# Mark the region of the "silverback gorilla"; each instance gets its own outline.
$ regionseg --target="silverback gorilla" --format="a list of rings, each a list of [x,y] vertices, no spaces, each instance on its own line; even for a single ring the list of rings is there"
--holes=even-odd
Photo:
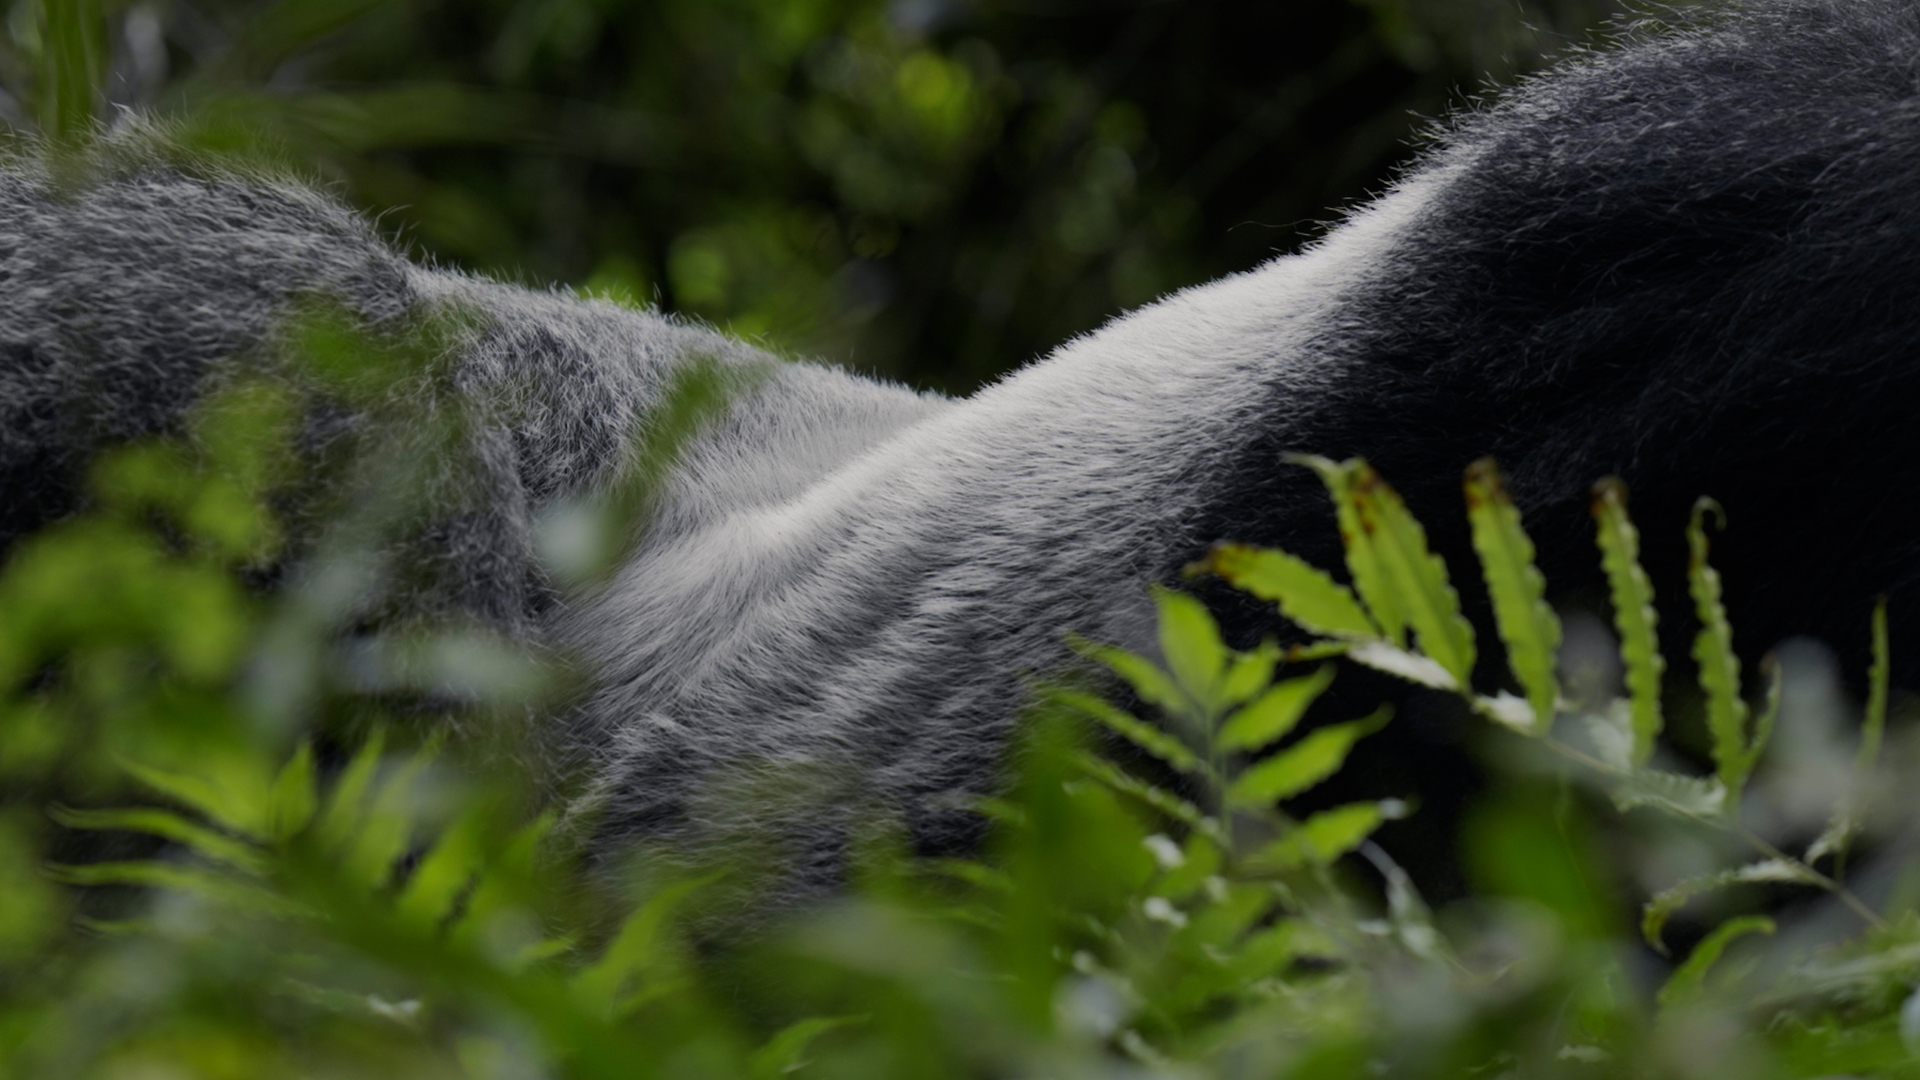
[[[1920,515],[1920,4],[1910,0],[1752,0],[1572,61],[1449,123],[1415,168],[1304,251],[1136,310],[967,399],[951,400],[769,355],[675,319],[410,263],[358,215],[299,183],[123,152],[74,190],[58,189],[33,153],[11,159],[0,183],[0,544],[77,506],[81,465],[101,446],[177,427],[192,401],[238,372],[278,372],[287,311],[299,296],[329,295],[376,335],[445,310],[468,312],[441,359],[446,384],[470,409],[421,546],[429,570],[379,598],[381,618],[469,621],[585,659],[591,684],[554,739],[592,771],[591,798],[605,838],[687,835],[731,815],[715,778],[794,764],[835,779],[840,793],[781,810],[776,824],[806,883],[832,881],[854,805],[879,802],[902,815],[922,850],[962,848],[979,829],[964,797],[989,790],[1030,677],[1068,664],[1062,630],[1138,645],[1151,630],[1147,592],[1222,537],[1278,546],[1338,566],[1337,537],[1317,478],[1280,462],[1287,451],[1368,456],[1402,491],[1456,567],[1470,566],[1457,522],[1461,467],[1485,453],[1502,462],[1556,587],[1576,596],[1595,580],[1586,489],[1608,472],[1630,483],[1657,587],[1678,596],[1685,512],[1705,492],[1724,503],[1734,528],[1715,549],[1744,646],[1810,633],[1856,655],[1873,594],[1910,591]],[[548,512],[613,484],[676,371],[702,357],[718,361],[736,391],[686,448],[643,534],[603,588],[570,594],[544,571],[535,542]],[[1273,629],[1272,615],[1219,598],[1242,639]],[[310,442],[370,420],[338,407],[313,418]],[[381,415],[435,407],[398,390]]]

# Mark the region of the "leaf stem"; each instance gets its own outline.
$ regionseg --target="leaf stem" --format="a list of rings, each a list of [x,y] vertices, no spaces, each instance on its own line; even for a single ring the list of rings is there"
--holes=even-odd
[[[1742,824],[1717,815],[1705,815],[1678,805],[1665,805],[1669,811],[1700,824],[1728,832],[1740,838],[1762,856],[1792,865],[1808,884],[1826,891],[1874,929],[1887,929],[1887,922],[1839,881],[1819,871],[1801,859],[1789,855]],[[1541,736],[1542,743],[1562,756],[1610,777],[1628,779],[1630,773],[1551,736]]]

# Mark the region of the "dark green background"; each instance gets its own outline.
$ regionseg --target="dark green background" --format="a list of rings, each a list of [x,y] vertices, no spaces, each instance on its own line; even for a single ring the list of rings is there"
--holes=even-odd
[[[1250,267],[1309,238],[1338,208],[1383,187],[1419,124],[1583,41],[1609,14],[1603,0],[368,0],[54,0],[92,26],[95,72],[108,93],[91,111],[109,121],[127,106],[225,124],[220,141],[270,146],[334,182],[422,256],[527,283],[574,285],[695,315],[767,344],[926,386],[963,392],[1113,315],[1177,288]],[[20,130],[51,114],[39,3],[16,0],[0,65],[7,121]]]

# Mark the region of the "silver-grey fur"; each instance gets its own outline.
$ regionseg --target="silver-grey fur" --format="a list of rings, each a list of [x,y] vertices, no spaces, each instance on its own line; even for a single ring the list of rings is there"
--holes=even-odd
[[[1720,496],[1751,543],[1720,548],[1749,643],[1852,624],[1869,595],[1913,581],[1920,440],[1904,417],[1916,395],[1920,265],[1920,16],[1911,0],[1753,0],[1692,28],[1576,59],[1454,124],[1400,182],[1303,251],[1133,312],[963,401],[924,395],[809,363],[787,363],[683,321],[409,263],[358,216],[300,184],[164,165],[130,152],[72,196],[56,193],[31,157],[0,172],[0,477],[9,501],[0,541],[72,504],[75,464],[101,445],[170,426],[213,379],[278,363],[281,319],[296,296],[331,294],[376,331],[440,311],[464,313],[448,367],[452,392],[480,418],[425,548],[438,567],[418,589],[383,600],[394,618],[465,616],[588,659],[592,686],[560,738],[592,767],[591,800],[606,838],[699,834],[717,821],[770,820],[807,885],[834,880],[858,806],[895,808],[925,849],[964,847],[978,827],[960,797],[991,790],[1030,675],[1067,664],[1062,629],[1140,645],[1149,637],[1145,591],[1222,536],[1286,545],[1330,564],[1338,553],[1313,478],[1278,465],[1283,450],[1370,454],[1423,515],[1449,515],[1463,464],[1494,451],[1536,526],[1550,578],[1590,582],[1583,509],[1585,484],[1607,471],[1627,474],[1654,538],[1706,490]],[[534,556],[545,510],[612,484],[674,370],[701,356],[740,374],[727,413],[689,445],[634,552],[603,589],[564,596]],[[738,782],[760,774],[824,778],[806,799],[729,800]],[[1648,540],[1655,575],[1670,575],[1684,554]],[[1271,616],[1240,609],[1235,634],[1258,634]],[[1821,520],[1844,513],[1872,527],[1838,533]],[[1457,554],[1465,543],[1442,527],[1435,541]]]

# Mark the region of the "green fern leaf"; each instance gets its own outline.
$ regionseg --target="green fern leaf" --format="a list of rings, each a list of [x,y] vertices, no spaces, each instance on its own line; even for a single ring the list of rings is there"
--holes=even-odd
[[[1464,485],[1474,547],[1479,556],[1494,611],[1496,626],[1507,652],[1508,664],[1533,713],[1532,731],[1544,734],[1556,713],[1559,694],[1556,666],[1562,626],[1544,599],[1545,581],[1534,564],[1535,550],[1504,487],[1503,480],[1491,459],[1480,459],[1467,468]]]
[[[1627,513],[1627,495],[1624,483],[1610,476],[1594,485],[1592,508],[1604,572],[1607,577],[1629,695],[1633,740],[1632,763],[1639,766],[1650,759],[1655,741],[1663,725],[1659,695],[1665,662],[1658,645],[1652,586],[1639,562],[1639,536]]]

